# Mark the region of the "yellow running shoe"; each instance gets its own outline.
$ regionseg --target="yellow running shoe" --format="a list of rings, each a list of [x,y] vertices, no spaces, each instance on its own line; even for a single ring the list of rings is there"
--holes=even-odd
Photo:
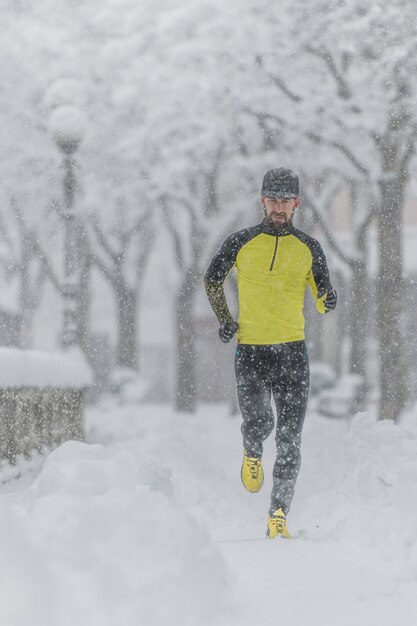
[[[279,536],[290,539],[291,535],[288,530],[286,524],[286,517],[282,509],[280,507],[274,514],[269,516],[268,519],[267,537],[272,539]]]
[[[253,457],[248,457],[245,451],[241,471],[241,477],[243,485],[249,492],[254,493],[259,491],[263,485],[264,475],[261,458]]]

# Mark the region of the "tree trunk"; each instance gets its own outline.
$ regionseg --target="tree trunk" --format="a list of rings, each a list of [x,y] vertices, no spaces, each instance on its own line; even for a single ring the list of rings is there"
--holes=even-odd
[[[200,275],[194,267],[190,267],[185,273],[176,299],[176,330],[177,352],[176,390],[175,407],[177,411],[191,413],[195,412],[197,405],[197,393],[195,369],[195,348],[194,344],[195,334],[193,309],[194,299]]]
[[[401,212],[403,201],[403,189],[396,176],[388,176],[380,182],[382,204],[378,212],[378,244],[379,264],[377,282],[377,299],[378,311],[377,316],[379,347],[380,395],[379,418],[397,420],[407,401],[406,366],[404,344],[401,329],[401,318],[403,301],[401,225],[402,226]]]
[[[351,344],[350,367],[350,371],[354,374],[361,376],[363,382],[359,400],[362,409],[366,401],[366,397],[369,390],[369,384],[367,368],[367,361],[368,347],[367,343],[368,335],[368,326],[369,310],[370,304],[368,299],[369,295],[366,265],[363,258],[359,258],[353,262],[352,271],[352,292],[350,318],[350,340]]]
[[[81,223],[77,229],[78,251],[79,249],[78,260],[78,277],[79,275],[78,288],[77,319],[77,339],[81,349],[85,352],[87,359],[89,359],[90,339],[90,314],[92,294],[92,277],[91,273],[92,263],[89,242],[86,232]]]
[[[350,184],[351,205],[355,226],[354,233],[357,255],[352,261],[351,266],[352,279],[351,292],[351,305],[349,325],[349,330],[351,350],[350,357],[350,369],[351,373],[359,375],[363,381],[359,393],[359,408],[363,410],[366,408],[369,389],[368,362],[368,350],[369,312],[372,303],[369,300],[369,283],[367,269],[367,237],[371,220],[371,205],[372,199],[365,185],[353,180]],[[368,215],[365,221],[361,215],[364,201],[366,204]]]
[[[32,323],[34,310],[36,306],[32,299],[33,291],[30,279],[30,267],[31,257],[30,244],[25,240],[23,241],[20,274],[19,303],[19,309],[21,317],[19,333],[19,340],[18,347],[21,349],[30,349],[32,341]]]
[[[116,290],[117,302],[118,330],[117,362],[120,367],[125,367],[137,370],[139,369],[137,338],[138,331],[137,324],[137,293],[135,289],[130,288],[120,280]]]

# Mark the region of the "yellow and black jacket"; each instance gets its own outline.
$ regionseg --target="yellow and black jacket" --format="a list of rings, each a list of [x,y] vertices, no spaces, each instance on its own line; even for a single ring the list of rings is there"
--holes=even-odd
[[[205,286],[209,300],[220,324],[224,324],[233,321],[226,302],[223,285],[224,280],[234,266],[237,270],[239,305],[239,328],[236,341],[243,344],[275,344],[304,340],[304,318],[303,311],[305,291],[308,284],[315,299],[317,309],[321,314],[326,312],[324,301],[328,292],[332,289],[325,256],[319,242],[290,225],[277,230],[265,220],[260,224],[237,232],[228,237],[217,254],[213,258],[205,276]]]

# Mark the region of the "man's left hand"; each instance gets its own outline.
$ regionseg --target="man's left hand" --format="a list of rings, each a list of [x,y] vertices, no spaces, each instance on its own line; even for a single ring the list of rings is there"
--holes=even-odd
[[[218,332],[220,338],[223,343],[228,343],[234,336],[238,329],[238,323],[234,321],[230,322],[227,322],[221,325]]]
[[[326,297],[323,302],[325,307],[326,313],[330,311],[335,309],[337,304],[337,293],[335,289],[331,289],[327,294]]]

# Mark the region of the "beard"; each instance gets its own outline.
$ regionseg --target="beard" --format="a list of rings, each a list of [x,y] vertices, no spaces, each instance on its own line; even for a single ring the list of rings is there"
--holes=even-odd
[[[292,221],[292,215],[289,217],[283,212],[274,211],[268,216],[265,210],[264,214],[267,221],[272,227],[278,231],[287,227]],[[275,216],[283,218],[279,221],[276,221],[272,218]]]

